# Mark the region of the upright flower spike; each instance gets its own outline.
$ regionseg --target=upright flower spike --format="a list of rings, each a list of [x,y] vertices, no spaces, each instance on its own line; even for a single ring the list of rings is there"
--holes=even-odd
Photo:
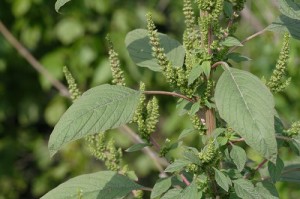
[[[121,69],[120,65],[120,61],[118,57],[118,52],[117,54],[113,48],[113,45],[108,35],[106,38],[108,42],[109,46],[109,59],[112,73],[112,77],[113,77],[112,83],[116,85],[125,86],[125,80],[123,72]]]
[[[287,33],[284,35],[284,39],[282,47],[280,53],[275,69],[274,69],[270,79],[268,83],[267,81],[267,86],[269,87],[272,92],[277,93],[283,90],[289,85],[291,77],[286,80],[283,80],[284,77],[286,73],[287,68],[287,64],[289,56],[289,41],[290,37],[289,33]]]
[[[149,134],[149,135],[155,131],[157,123],[158,123],[159,113],[159,108],[158,101],[156,97],[153,97],[152,100],[149,101],[147,105],[147,116],[146,120],[147,134]]]
[[[191,1],[189,0],[184,0],[183,5],[183,12],[185,19],[186,30],[188,33],[192,33],[194,30],[195,24],[196,26],[195,21],[195,15],[193,10]]]
[[[71,73],[65,65],[63,68],[63,72],[67,81],[70,94],[71,94],[71,98],[73,102],[80,97],[82,93],[79,90],[76,83],[74,78]]]

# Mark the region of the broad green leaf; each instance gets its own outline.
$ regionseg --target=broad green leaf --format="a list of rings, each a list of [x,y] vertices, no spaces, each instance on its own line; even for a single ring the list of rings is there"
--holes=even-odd
[[[291,182],[300,183],[300,164],[294,164],[292,165],[286,166],[283,170],[281,175],[280,180],[281,181]]]
[[[184,153],[184,157],[191,162],[198,165],[201,165],[201,162],[198,155],[197,154],[195,150],[193,150],[187,149],[189,150],[185,150]]]
[[[165,169],[165,172],[176,172],[181,170],[186,166],[191,163],[190,161],[182,159],[177,159]]]
[[[202,196],[201,192],[198,192],[197,185],[194,181],[193,181],[190,185],[185,188],[181,193],[181,198],[184,199],[182,198],[187,199],[194,199],[201,198],[201,194]]]
[[[260,195],[262,199],[279,199],[279,195],[274,184],[271,183],[266,181],[262,181],[264,182],[260,182],[256,184],[256,189],[257,191]]]
[[[231,36],[227,37],[223,42],[222,40],[221,44],[228,47],[237,46],[243,46],[243,44],[237,39],[233,37],[229,37]]]
[[[203,67],[201,65],[198,65],[194,66],[189,74],[188,79],[188,85],[191,85],[204,71],[203,72]]]
[[[297,19],[300,20],[300,4],[295,2],[292,0],[279,0],[279,9],[282,14],[288,17],[293,19]]]
[[[151,146],[151,144],[147,143],[137,143],[139,144],[135,144],[130,147],[124,151],[129,152],[133,152],[138,151],[144,148],[144,147]]]
[[[129,54],[132,59],[138,66],[142,67],[146,67],[154,71],[161,71],[161,66],[159,66],[156,59],[152,55],[152,48],[149,43],[148,31],[144,29],[137,29],[130,32],[126,35],[125,42]],[[171,38],[164,34],[160,33],[158,34],[160,41],[161,47],[164,48],[164,52],[166,53],[167,57],[174,67],[181,67],[183,64],[185,55],[185,51],[182,45],[177,41]]]
[[[166,192],[161,198],[162,199],[181,199],[181,195],[180,194],[182,190],[178,189],[174,189],[176,188],[172,189],[171,189]]]
[[[211,76],[210,75],[211,67],[211,62],[209,61],[204,61],[201,65],[202,68],[204,73],[206,76],[207,77]]]
[[[231,150],[230,152],[230,156],[232,159],[235,165],[236,165],[238,170],[241,171],[242,171],[245,165],[247,158],[246,153],[244,149],[238,146],[234,145],[233,145]]]
[[[218,185],[223,188],[226,192],[228,192],[229,186],[233,185],[232,184],[230,178],[227,176],[222,172],[215,168],[214,167],[215,175],[215,179]]]
[[[185,137],[194,133],[195,133],[195,130],[193,129],[184,129],[180,134],[178,138],[178,140],[181,140]]]
[[[187,113],[188,113],[188,112],[191,108],[193,104],[193,103],[183,99],[179,99],[177,103],[176,108],[178,111],[179,116],[181,116]]]
[[[106,84],[92,88],[85,92],[79,99],[75,101],[63,115],[54,128],[49,140],[48,147],[51,156],[52,156],[67,143],[79,139],[83,137],[101,132],[118,127],[129,122],[132,118],[135,110],[139,102],[140,92],[126,87]]]
[[[275,137],[274,120],[274,100],[272,95],[268,88],[255,76],[248,72],[226,66],[224,71],[217,83],[215,93],[215,99],[217,108],[222,119],[224,119],[239,135],[243,137],[248,145],[259,152],[263,156],[273,162],[276,162],[277,152],[277,145]]]
[[[243,179],[238,179],[233,181],[234,185],[235,193],[236,191],[237,196],[243,199],[261,199],[260,195],[259,195],[254,186],[249,180]]]
[[[231,18],[233,13],[233,6],[231,2],[225,1],[224,2],[224,12],[226,17]]]
[[[228,59],[230,59],[238,63],[245,61],[250,61],[251,59],[245,56],[240,54],[241,53],[232,52],[234,53],[231,53],[227,55]]]
[[[129,179],[128,177],[121,175],[116,172],[110,171],[102,171],[99,172],[78,176],[67,181],[61,184],[43,196],[41,199],[78,199],[76,198],[93,199],[97,198],[106,199],[110,199],[121,198],[129,194],[133,190],[142,189],[142,186],[137,184]]]
[[[270,31],[279,32],[286,32],[288,31],[291,35],[294,38],[299,40],[300,38],[300,20],[296,19],[293,19],[284,15],[279,16],[272,24],[267,27],[266,30]]]
[[[284,162],[278,157],[277,156],[276,164],[272,163],[273,162],[268,162],[268,170],[271,178],[274,183],[280,179],[281,174],[284,167]]]
[[[300,154],[300,135],[299,135],[295,137],[294,136],[290,142],[289,140],[289,144],[293,151],[299,156]]]
[[[164,193],[170,188],[172,183],[171,181],[171,177],[167,177],[169,178],[160,179],[157,181],[152,190],[150,198],[155,198],[162,195]]]
[[[70,0],[57,0],[55,4],[55,8],[56,12],[59,12],[59,9],[66,4],[66,3],[72,1]]]

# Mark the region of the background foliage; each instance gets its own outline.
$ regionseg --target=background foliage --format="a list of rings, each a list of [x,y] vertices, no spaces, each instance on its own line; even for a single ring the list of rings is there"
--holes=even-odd
[[[106,33],[110,34],[116,50],[119,54],[127,77],[129,86],[136,87],[138,82],[142,79],[146,84],[151,82],[152,88],[168,90],[162,77],[151,72],[146,68],[136,67],[130,59],[125,48],[124,40],[126,33],[136,28],[146,27],[145,13],[150,10],[153,14],[155,22],[158,26],[159,30],[181,41],[179,37],[183,30],[183,17],[181,11],[181,1],[159,0],[128,1],[116,0],[89,0],[75,1],[63,7],[60,15],[54,11],[54,2],[38,0],[0,0],[0,19],[9,29],[54,76],[64,82],[62,68],[65,64],[69,67],[83,91],[93,86],[102,84],[111,80],[111,74],[107,54]],[[47,141],[55,123],[70,104],[69,100],[59,95],[44,77],[38,74],[16,51],[1,35],[0,40],[0,183],[1,190],[0,198],[38,198],[52,188],[69,178],[84,173],[101,170],[103,166],[101,162],[93,160],[88,154],[80,141],[69,145],[53,159],[50,159],[47,148]],[[277,59],[281,43],[281,36],[268,32],[250,42],[238,51],[250,57],[253,61],[245,62],[240,67],[253,71],[260,77],[269,77]],[[299,57],[300,47],[299,42],[292,40],[291,45],[291,55],[288,72],[292,79],[292,83],[284,93],[276,94],[276,108],[286,121],[295,121],[300,118],[300,80]],[[273,21],[278,14],[275,1],[264,1],[259,2],[249,1],[243,13],[243,18],[237,38],[242,39],[262,29]],[[165,124],[156,135],[158,141],[163,141],[166,136],[170,137],[191,123],[178,116],[169,114],[175,107],[176,103],[165,104],[164,97],[160,97],[160,104],[163,110],[161,119]],[[143,176],[143,184],[152,186],[157,172],[149,159],[140,153],[125,154],[125,161],[131,162],[135,160],[133,169],[137,171],[139,176]],[[297,184],[277,183],[281,198],[296,198],[300,194],[297,190]],[[117,132],[113,132],[117,143],[124,148],[129,148],[130,140],[122,134],[115,136]],[[280,151],[285,154],[286,160],[294,161],[295,157],[291,156],[289,151]],[[260,161],[252,151],[248,151],[253,161]]]

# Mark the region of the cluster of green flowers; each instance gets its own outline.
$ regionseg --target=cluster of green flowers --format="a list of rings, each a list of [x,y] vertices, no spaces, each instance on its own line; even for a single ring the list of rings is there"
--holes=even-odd
[[[229,0],[229,2],[231,2],[233,6],[233,9],[238,12],[242,10],[243,10],[245,2],[247,1],[245,0]]]
[[[146,103],[146,98],[144,94],[142,94],[140,98],[140,101],[138,106],[133,117],[133,122],[136,122],[138,125],[138,131],[141,137],[147,141],[148,142],[149,142],[150,136],[155,130],[158,122],[159,114],[159,107],[157,98],[154,97]],[[141,82],[140,87],[140,91],[145,91],[145,84]]]
[[[199,158],[203,164],[210,164],[216,161],[217,159],[218,152],[215,146],[215,144],[213,140],[210,140],[206,146],[200,151],[198,155],[199,157]]]
[[[300,135],[300,121],[296,121],[298,122],[294,122],[289,129],[285,131],[286,135],[290,137],[294,137]]]
[[[63,68],[63,72],[67,81],[69,90],[71,96],[70,96],[73,102],[81,96],[82,94],[79,90],[76,83],[74,78],[71,73],[65,65]]]
[[[122,152],[121,148],[116,149],[115,144],[113,139],[111,139],[107,142],[106,138],[105,133],[98,133],[100,134],[91,135],[86,138],[86,139],[88,143],[89,149],[92,155],[96,158],[103,161],[108,169],[112,171],[120,171],[122,168],[121,169]]]
[[[200,135],[204,135],[207,129],[206,128],[204,121],[202,121],[200,120],[198,115],[196,114],[192,115],[189,115],[191,121],[193,125],[194,129],[198,131]]]
[[[272,92],[277,93],[283,90],[289,85],[291,78],[286,79],[288,80],[283,80],[286,73],[287,68],[287,64],[289,56],[289,50],[290,52],[289,45],[289,41],[290,37],[288,32],[284,35],[284,39],[282,47],[280,53],[275,69],[274,69],[270,79],[268,83],[267,81],[267,86],[269,87]]]
[[[123,72],[121,69],[120,65],[120,61],[118,57],[118,52],[117,54],[113,48],[113,45],[108,35],[106,38],[108,42],[109,48],[109,59],[111,67],[112,75],[113,78],[112,83],[118,85],[123,86],[127,85],[125,84],[125,80]]]

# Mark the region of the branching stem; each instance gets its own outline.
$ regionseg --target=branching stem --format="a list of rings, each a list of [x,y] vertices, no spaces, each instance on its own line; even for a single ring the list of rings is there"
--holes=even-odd
[[[195,101],[194,99],[190,98],[188,98],[188,97],[178,93],[165,91],[145,91],[142,93],[152,95],[166,95],[178,97],[194,103]]]

